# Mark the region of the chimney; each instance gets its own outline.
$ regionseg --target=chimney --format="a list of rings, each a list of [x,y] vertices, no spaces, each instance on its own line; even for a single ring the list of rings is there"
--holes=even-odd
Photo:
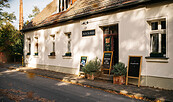
[[[20,5],[19,10],[20,8],[19,17],[19,30],[22,30],[23,26],[23,2],[24,1],[20,0]]]

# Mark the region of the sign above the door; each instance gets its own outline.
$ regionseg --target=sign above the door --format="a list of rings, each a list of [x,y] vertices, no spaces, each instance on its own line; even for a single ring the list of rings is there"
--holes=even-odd
[[[95,35],[95,30],[88,30],[86,31],[82,31],[82,37],[88,36],[92,36]]]

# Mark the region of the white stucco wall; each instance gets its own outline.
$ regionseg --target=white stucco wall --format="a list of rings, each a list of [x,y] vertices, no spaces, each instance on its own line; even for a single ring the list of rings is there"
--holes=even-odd
[[[88,56],[89,61],[97,56],[102,60],[103,48],[103,32],[100,26],[110,25],[115,24],[119,24],[119,61],[124,62],[127,66],[128,60],[128,56],[131,55],[143,56],[142,63],[142,70],[141,74],[145,76],[153,76],[169,78],[173,78],[173,49],[173,28],[172,30],[173,22],[173,4],[167,4],[165,5],[159,5],[151,6],[130,10],[125,11],[99,17],[81,20],[82,21],[76,21],[75,23],[67,24],[60,26],[35,31],[27,32],[25,34],[25,38],[31,38],[31,46],[32,52],[31,50],[31,55],[25,58],[25,63],[29,63],[29,67],[34,67],[35,64],[51,65],[72,68],[79,68],[80,56]],[[159,18],[166,18],[167,24],[167,51],[168,63],[148,62],[145,57],[149,56],[150,42],[150,36],[148,32],[148,25],[147,20],[161,19]],[[71,43],[72,57],[69,59],[61,57],[67,52],[67,36],[63,33],[71,32],[71,39],[72,39]],[[55,58],[51,58],[47,56],[53,51],[52,50],[52,37],[50,37],[50,34],[55,34],[55,50],[56,54]],[[38,37],[39,47],[39,56],[33,56],[35,51],[34,45],[35,41],[34,38],[34,34],[38,34],[39,38]],[[95,36],[82,37],[82,30],[90,30],[95,29],[96,33]],[[28,51],[27,40],[25,40],[25,49],[24,47],[25,55]],[[82,25],[81,22],[89,21],[87,25]]]
[[[172,30],[173,24],[173,4],[165,4],[167,5],[159,6],[160,5],[156,6],[149,6],[146,10],[146,17],[147,21],[149,19],[157,19],[166,18],[167,26],[167,40],[166,38],[167,42],[166,41],[167,45],[167,55],[166,55],[169,59],[168,58],[168,63],[161,63],[147,62],[146,65],[146,74],[150,76],[164,77],[167,78],[173,78],[173,72],[172,74],[173,70],[173,40],[172,42],[173,36],[173,28]],[[147,42],[149,45],[149,36],[146,37],[148,38]],[[148,54],[149,48],[145,51],[147,51]]]

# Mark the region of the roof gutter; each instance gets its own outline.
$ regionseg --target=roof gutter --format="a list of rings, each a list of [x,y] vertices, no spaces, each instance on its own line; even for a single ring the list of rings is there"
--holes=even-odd
[[[88,12],[87,13],[83,13],[70,17],[65,18],[57,21],[53,21],[46,24],[33,27],[32,28],[24,29],[20,30],[23,32],[25,32],[37,29],[44,27],[46,27],[54,24],[61,23],[66,21],[75,19],[91,15],[96,14],[107,11],[110,11],[111,10],[120,8],[130,6],[137,4],[147,2],[152,0],[136,0],[136,1],[120,5],[116,6],[112,6],[111,8],[111,6],[101,10]]]

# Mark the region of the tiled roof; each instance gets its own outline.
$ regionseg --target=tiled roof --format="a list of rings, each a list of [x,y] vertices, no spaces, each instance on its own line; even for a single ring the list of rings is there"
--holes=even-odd
[[[90,14],[92,14],[105,11],[106,10],[110,10],[108,9],[123,7],[129,5],[131,5],[142,2],[151,1],[149,0],[77,0],[71,7],[66,10],[66,11],[55,14],[50,16],[45,19],[40,23],[35,23],[31,22],[26,26],[23,28],[23,31],[25,31],[38,28],[41,27],[49,25],[63,21],[69,20],[79,16]]]

